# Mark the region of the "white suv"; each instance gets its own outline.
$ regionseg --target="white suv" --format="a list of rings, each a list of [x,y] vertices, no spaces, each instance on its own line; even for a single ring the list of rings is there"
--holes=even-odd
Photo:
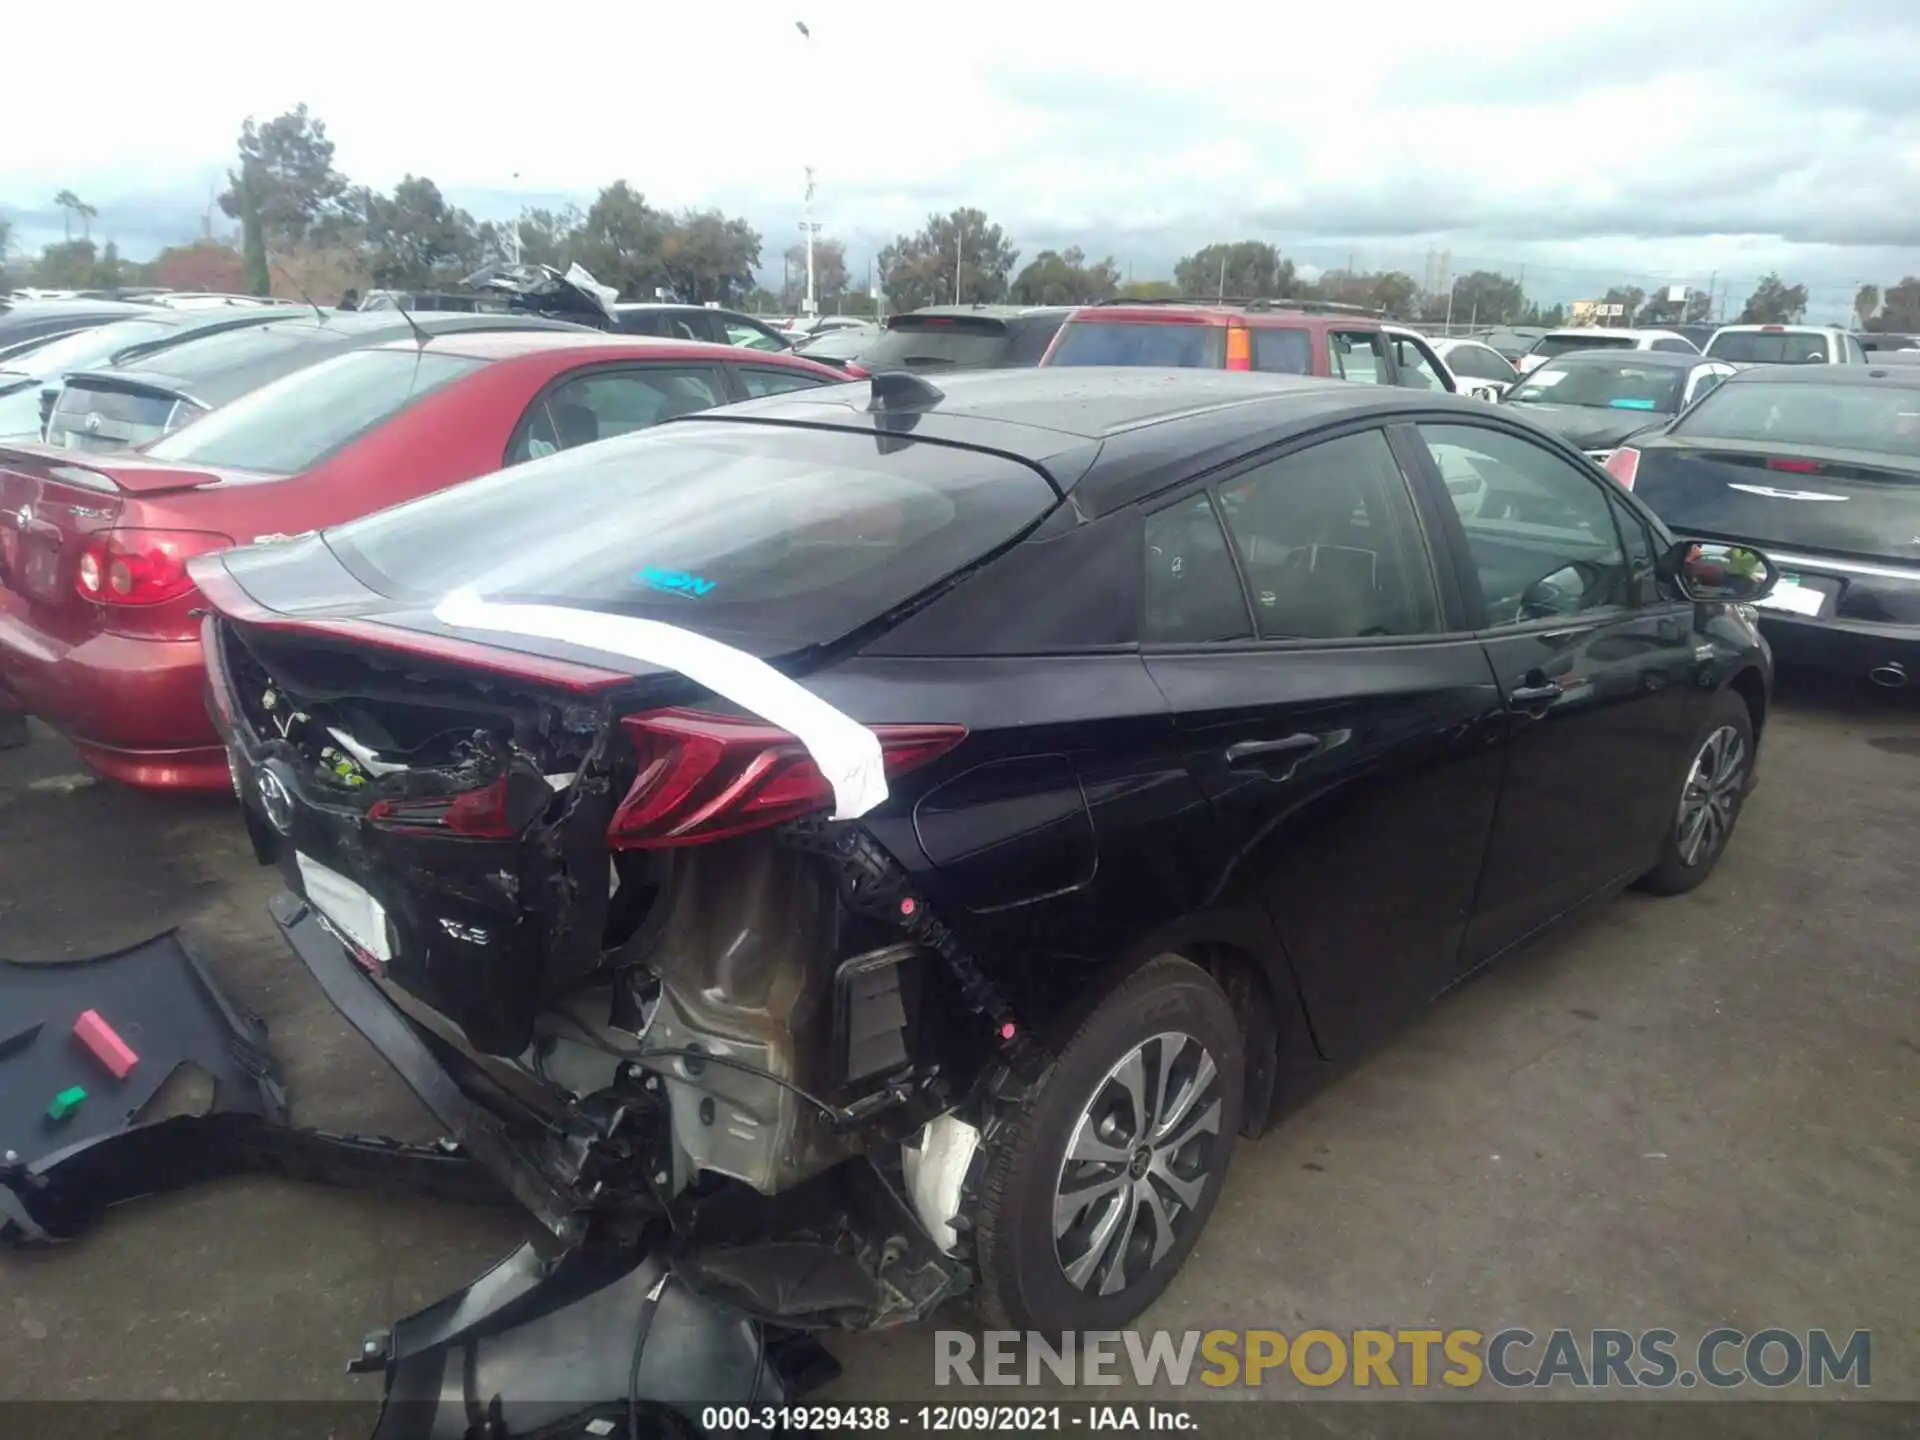
[[[1746,324],[1720,327],[1709,340],[1705,353],[1738,366],[1762,364],[1866,364],[1867,356],[1857,339],[1841,328],[1775,324]]]
[[[1699,349],[1684,336],[1672,330],[1593,327],[1581,327],[1549,331],[1538,339],[1531,348],[1516,364],[1523,375],[1548,360],[1577,350],[1610,349],[1645,350],[1698,355]]]

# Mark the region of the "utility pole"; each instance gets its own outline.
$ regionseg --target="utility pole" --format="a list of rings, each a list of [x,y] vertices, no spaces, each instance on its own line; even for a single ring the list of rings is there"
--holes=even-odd
[[[1717,269],[1710,273],[1710,278],[1707,290],[1707,302],[1706,321],[1712,324],[1715,307],[1715,291],[1717,284]],[[1683,307],[1682,321],[1685,321],[1685,312]]]
[[[802,227],[805,234],[806,260],[806,290],[802,307],[804,315],[811,318],[818,314],[815,273],[815,236],[817,228],[812,219],[812,205],[815,189],[815,171],[812,163],[804,165],[806,181]],[[806,44],[811,63],[811,34],[809,26],[803,21],[795,20],[795,27]]]
[[[957,307],[961,303],[962,289],[962,279],[964,252],[964,226],[956,222],[956,263],[954,279],[954,303]]]
[[[1221,261],[1218,294],[1218,299],[1224,301],[1227,264],[1227,254],[1223,248]]]

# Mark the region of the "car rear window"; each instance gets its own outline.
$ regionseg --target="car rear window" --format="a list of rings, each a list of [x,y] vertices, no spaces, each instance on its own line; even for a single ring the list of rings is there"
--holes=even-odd
[[[539,460],[328,530],[325,540],[359,581],[389,598],[433,602],[462,587],[491,600],[560,605],[664,620],[718,637],[810,645],[837,639],[1017,537],[1052,507],[1055,493],[1036,472],[1011,460],[923,442],[883,449],[851,433],[684,420]]]
[[[6,367],[39,376],[51,376],[99,365],[124,349],[172,334],[173,327],[165,323],[135,319],[116,322],[58,338],[21,355]]]
[[[1650,364],[1623,357],[1619,360],[1582,358],[1550,362],[1535,369],[1509,392],[1511,401],[1668,413],[1677,412],[1689,370],[1683,367]]]
[[[1920,460],[1920,389],[1905,386],[1729,381],[1698,402],[1669,432],[1689,438],[1720,439],[1784,448],[1847,449],[1896,456],[1910,462]]]
[[[996,318],[964,316],[907,316],[895,317],[859,359],[863,367],[920,369],[993,367],[1004,363],[1012,339],[1005,324]]]
[[[1580,350],[1599,349],[1634,348],[1635,343],[1631,338],[1595,331],[1572,335],[1546,336],[1536,342],[1529,354],[1549,358]]]
[[[1739,331],[1719,333],[1710,343],[1706,353],[1716,358],[1736,363],[1754,363],[1817,364],[1828,363],[1827,338],[1820,333],[1801,331]]]
[[[1221,368],[1225,362],[1225,326],[1194,322],[1119,322],[1084,320],[1064,324],[1045,362],[1050,366],[1135,366],[1163,368]]]
[[[228,468],[282,475],[305,471],[420,399],[482,368],[486,361],[408,349],[351,351],[276,380],[154,443],[145,453],[170,463]]]

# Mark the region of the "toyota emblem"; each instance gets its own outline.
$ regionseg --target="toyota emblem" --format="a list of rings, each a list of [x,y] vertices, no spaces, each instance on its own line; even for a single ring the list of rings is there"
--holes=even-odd
[[[96,433],[101,429],[102,418],[97,411],[89,411],[85,417],[84,426],[89,433]]]
[[[278,833],[284,836],[291,835],[293,816],[293,800],[290,790],[271,766],[261,768],[256,777],[256,786],[265,818]]]

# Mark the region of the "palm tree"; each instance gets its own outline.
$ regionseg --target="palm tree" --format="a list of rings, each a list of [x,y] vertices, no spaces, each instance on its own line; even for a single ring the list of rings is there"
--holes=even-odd
[[[82,203],[71,189],[62,189],[55,196],[53,202],[63,213],[63,227],[64,237],[69,243],[71,240],[71,219]]]
[[[82,220],[83,228],[83,239],[90,241],[90,223],[92,218],[96,218],[98,213],[97,209],[89,204],[75,200],[74,210]]]

